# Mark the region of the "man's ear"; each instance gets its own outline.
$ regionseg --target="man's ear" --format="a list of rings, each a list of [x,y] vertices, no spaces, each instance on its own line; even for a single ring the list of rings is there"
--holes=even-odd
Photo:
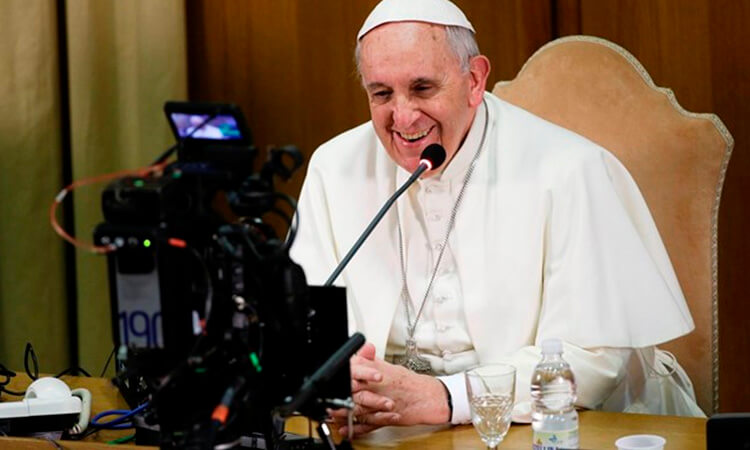
[[[471,57],[469,70],[470,74],[470,95],[469,100],[471,108],[479,105],[482,101],[484,92],[486,88],[486,84],[491,68],[490,62],[486,56],[482,55]]]

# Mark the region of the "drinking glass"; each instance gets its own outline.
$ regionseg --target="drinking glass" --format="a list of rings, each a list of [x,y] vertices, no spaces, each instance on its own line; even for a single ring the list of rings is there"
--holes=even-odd
[[[473,424],[488,449],[496,449],[497,445],[503,440],[509,428],[511,421],[511,414],[514,402],[516,369],[512,366],[505,364],[492,364],[482,366],[466,372],[465,379]]]

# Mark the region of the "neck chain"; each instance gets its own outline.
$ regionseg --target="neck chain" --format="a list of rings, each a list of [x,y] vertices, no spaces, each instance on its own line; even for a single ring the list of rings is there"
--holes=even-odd
[[[449,237],[454,225],[456,216],[467,186],[473,173],[475,166],[484,144],[489,121],[488,112],[488,105],[483,100],[485,112],[485,120],[480,143],[463,179],[463,183],[451,212],[444,239],[428,284],[419,308],[412,322],[413,305],[406,281],[406,268],[404,247],[401,227],[400,216],[397,211],[397,226],[398,230],[400,263],[402,283],[401,298],[405,307],[407,319],[407,338],[405,348],[405,354],[396,357],[394,362],[404,366],[417,373],[431,373],[431,364],[419,355],[418,347],[414,337],[416,328],[430,293],[448,243]]]

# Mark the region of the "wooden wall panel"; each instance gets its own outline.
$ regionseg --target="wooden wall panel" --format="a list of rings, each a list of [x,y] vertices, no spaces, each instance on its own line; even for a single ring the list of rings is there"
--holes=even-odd
[[[750,209],[747,204],[750,187],[750,43],[747,36],[750,23],[750,1],[713,0],[709,14],[710,58],[713,106],[711,110],[720,116],[735,139],[735,148],[728,170],[721,206],[719,224],[719,307],[720,375],[720,410],[725,411],[748,411],[750,407],[750,391],[745,383],[750,377],[750,328],[747,321],[750,316],[750,305],[747,286],[750,249]]]
[[[581,34],[581,15],[580,0],[552,0],[551,4],[552,8],[552,17],[553,35],[556,37]]]
[[[674,90],[680,103],[689,111],[704,112],[712,111],[712,100],[710,55],[708,34],[709,28],[709,0],[643,0],[613,1],[581,0],[581,33],[603,37],[622,46],[633,54],[646,68],[658,86],[665,86]]]
[[[547,1],[505,0],[501,1],[487,0],[456,0],[455,2],[465,13],[475,28],[480,51],[489,57],[492,67],[488,83],[489,90],[497,81],[513,79],[525,62],[538,48],[553,38],[551,23],[551,4]]]
[[[718,113],[737,140],[725,187],[720,218],[720,267],[721,409],[725,411],[747,409],[750,391],[741,389],[742,381],[750,375],[750,332],[744,323],[749,314],[743,282],[746,255],[750,254],[750,241],[746,237],[750,219],[743,197],[748,191],[750,168],[748,149],[750,110],[750,66],[747,30],[750,19],[750,2],[729,0],[455,0],[476,27],[480,47],[493,63],[489,84],[513,78],[524,62],[537,48],[555,37],[573,34],[588,34],[604,37],[628,49],[645,65],[657,85],[672,88],[681,104],[690,111]],[[196,100],[232,101],[242,106],[259,147],[294,142],[308,157],[317,146],[340,132],[369,119],[366,100],[355,73],[353,54],[355,34],[376,0],[255,0],[242,2],[229,0],[187,0],[190,98]],[[296,197],[305,173],[301,170],[290,182],[276,187]]]

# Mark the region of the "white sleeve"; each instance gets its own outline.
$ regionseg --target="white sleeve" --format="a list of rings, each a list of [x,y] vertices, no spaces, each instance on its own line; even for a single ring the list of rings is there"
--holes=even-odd
[[[622,165],[608,153],[603,151],[599,154],[587,157],[572,169],[561,173],[549,200],[548,224],[545,236],[542,310],[539,318],[535,340],[536,345],[549,336],[586,348],[640,348],[659,344],[686,334],[695,327],[655,224],[637,186]]]
[[[465,381],[463,371],[452,375],[436,377],[446,386],[451,396],[452,404],[452,410],[451,423],[458,425],[471,422],[471,418]]]
[[[323,285],[326,280],[338,263],[337,250],[330,220],[330,213],[325,183],[323,181],[323,176],[316,163],[315,154],[309,164],[308,172],[302,187],[297,209],[298,219],[297,228],[297,234],[290,250],[290,258],[303,267],[309,285]],[[341,276],[333,283],[338,286],[343,285]]]
[[[563,357],[570,365],[576,380],[577,390],[576,405],[588,409],[597,409],[609,397],[625,373],[625,365],[630,356],[632,349],[614,348],[603,348],[585,349],[565,343]],[[515,411],[530,411],[530,383],[533,370],[541,358],[541,350],[533,345],[521,348],[506,358],[492,362],[513,365],[516,369]],[[438,377],[448,389],[451,395],[453,406],[452,424],[471,423],[471,418],[467,393],[463,373]]]

